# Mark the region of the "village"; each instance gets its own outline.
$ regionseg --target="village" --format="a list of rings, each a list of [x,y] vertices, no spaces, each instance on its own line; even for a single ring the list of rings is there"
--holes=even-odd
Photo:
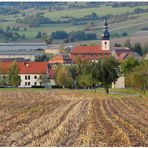
[[[19,1],[17,2],[0,2],[0,147],[4,146],[13,147],[98,147],[148,147],[148,62],[148,14],[148,2],[82,2],[78,1],[74,2],[67,1],[63,2],[36,2]]]
[[[21,88],[32,87],[50,87],[57,85],[55,80],[56,76],[56,67],[59,65],[73,65],[78,64],[76,60],[78,57],[82,60],[86,60],[90,61],[94,63],[97,63],[98,59],[102,59],[113,57],[119,61],[121,63],[130,57],[133,57],[139,60],[141,60],[141,56],[127,47],[111,47],[110,33],[108,29],[108,24],[107,19],[105,19],[101,38],[101,44],[99,45],[83,45],[75,46],[73,45],[64,47],[68,54],[66,54],[62,51],[60,51],[60,46],[58,45],[52,46],[54,45],[48,45],[44,43],[8,43],[1,43],[0,46],[0,64],[1,72],[1,82],[3,78],[3,74],[8,75],[11,63],[15,61],[17,64],[19,68],[20,83],[17,86]],[[123,75],[119,75],[121,76],[117,79],[115,83],[112,83],[112,88],[125,88],[125,79]],[[34,60],[38,57],[41,57],[46,59],[46,56],[43,56],[45,53],[52,54],[52,56],[49,61],[44,61],[40,62]],[[5,82],[5,86],[7,86],[6,84]],[[1,83],[1,87],[3,87],[2,85]]]

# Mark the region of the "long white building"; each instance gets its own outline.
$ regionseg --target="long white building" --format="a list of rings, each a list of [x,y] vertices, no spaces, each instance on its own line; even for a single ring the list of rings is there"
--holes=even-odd
[[[17,62],[17,64],[19,67],[19,75],[21,79],[21,83],[20,83],[19,87],[24,87],[22,88],[26,87],[39,86],[44,86],[45,77],[49,75],[48,72],[48,63],[44,62]],[[12,62],[0,62],[0,67],[1,71],[4,71],[6,75],[7,74],[8,74],[10,67]]]

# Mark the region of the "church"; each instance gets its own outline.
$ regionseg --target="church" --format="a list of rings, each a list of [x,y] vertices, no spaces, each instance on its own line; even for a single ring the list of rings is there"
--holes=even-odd
[[[72,61],[75,61],[75,59],[78,55],[81,58],[83,58],[91,60],[93,62],[98,62],[96,61],[100,58],[101,59],[108,57],[108,59],[111,55],[110,42],[110,34],[108,30],[108,26],[107,19],[106,17],[105,22],[103,28],[103,32],[101,38],[101,45],[91,46],[79,46],[75,47],[73,51],[72,51],[70,56],[71,56]]]
[[[91,60],[93,62],[97,62],[98,59],[102,59],[112,57],[110,56],[114,56],[119,62],[123,62],[126,59],[131,56],[135,56],[134,57],[139,59],[141,57],[138,54],[130,50],[129,48],[125,47],[111,47],[110,34],[108,29],[108,25],[107,18],[105,18],[105,20],[103,28],[103,32],[101,38],[101,43],[100,45],[92,46],[76,46],[73,50],[70,55],[70,57],[75,64],[75,60],[78,56],[83,59]]]
[[[106,17],[103,28],[103,32],[101,36],[101,43],[100,45],[90,46],[77,46],[71,51],[69,59],[67,56],[65,59],[65,56],[61,54],[62,55],[57,55],[50,60],[49,63],[50,67],[49,73],[51,82],[54,82],[53,84],[55,84],[55,75],[54,65],[59,64],[72,64],[72,63],[76,64],[76,58],[79,57],[82,59],[90,60],[91,62],[95,62],[95,64],[98,60],[99,59],[109,58],[112,56],[116,58],[119,62],[123,62],[126,59],[132,56],[139,59],[141,57],[136,53],[134,52],[130,49],[126,47],[111,47],[110,34],[108,28],[108,24],[107,19]],[[114,88],[125,88],[125,78],[121,76],[117,81],[116,83],[111,86]]]

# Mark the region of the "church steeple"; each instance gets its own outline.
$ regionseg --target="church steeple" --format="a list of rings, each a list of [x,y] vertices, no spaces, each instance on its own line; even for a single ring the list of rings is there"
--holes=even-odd
[[[110,34],[108,30],[108,25],[107,18],[106,16],[104,23],[103,29],[102,40],[105,40],[103,39],[108,40],[110,39]]]
[[[107,17],[106,17],[104,22],[103,31],[101,38],[102,42],[101,40],[102,50],[110,50],[110,34],[108,30],[108,26]]]

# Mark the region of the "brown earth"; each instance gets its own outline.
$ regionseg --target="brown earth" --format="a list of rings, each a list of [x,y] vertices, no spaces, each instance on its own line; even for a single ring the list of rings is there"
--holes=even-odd
[[[122,97],[117,97],[109,96],[87,92],[78,91],[60,90],[51,90],[47,91],[0,91],[0,146],[86,146],[148,146],[148,98],[140,98],[132,96]]]

